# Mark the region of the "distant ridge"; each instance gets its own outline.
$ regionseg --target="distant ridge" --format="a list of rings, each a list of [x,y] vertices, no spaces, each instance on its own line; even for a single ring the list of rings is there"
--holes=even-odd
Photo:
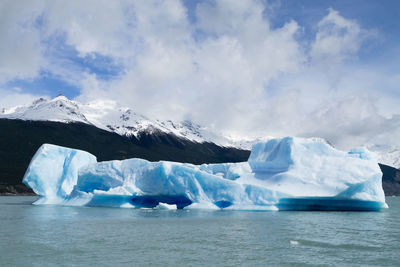
[[[18,106],[11,108],[1,110],[0,115],[0,119],[14,119],[36,121],[49,121],[65,123],[82,123],[94,126],[100,129],[115,133],[122,136],[133,137],[137,138],[142,135],[151,134],[154,132],[161,132],[170,135],[174,135],[180,138],[199,143],[212,143],[222,147],[230,147],[245,150],[250,150],[252,145],[259,141],[265,141],[274,137],[256,138],[244,138],[238,137],[234,138],[212,130],[198,124],[192,121],[186,120],[179,122],[175,122],[171,120],[162,121],[157,119],[151,119],[130,108],[123,107],[114,101],[101,99],[84,104],[71,100],[60,93],[57,97],[49,100],[41,98],[37,99],[31,105],[25,106]],[[386,165],[400,168],[400,149],[396,147],[376,145],[377,144],[367,144],[368,148],[378,154],[380,162]]]
[[[129,108],[122,107],[114,101],[108,100],[100,100],[94,101],[84,104],[70,100],[61,94],[50,100],[40,98],[36,100],[29,106],[19,106],[7,109],[3,109],[0,114],[0,118],[36,121],[49,121],[67,123],[77,122],[95,126],[104,130],[116,133],[122,136],[132,136],[137,137],[143,134],[143,132],[151,133],[154,131],[169,134],[173,134],[177,137],[200,143],[207,142],[211,142],[223,147],[233,147],[243,149],[250,149],[252,144],[259,139],[242,140],[236,141],[222,135],[214,132],[189,120],[185,120],[180,122],[174,122],[170,120],[162,121],[155,119],[151,119]]]

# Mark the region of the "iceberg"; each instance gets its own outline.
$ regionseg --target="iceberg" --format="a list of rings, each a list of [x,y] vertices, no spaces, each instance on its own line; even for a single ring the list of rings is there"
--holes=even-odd
[[[220,209],[243,210],[350,210],[371,211],[380,210],[387,207],[382,186],[382,174],[374,154],[364,148],[353,149],[349,152],[339,151],[321,139],[309,139],[289,137],[254,144],[248,162],[197,165],[165,161],[153,162],[138,158],[98,162],[95,156],[87,152],[48,144],[42,145],[33,157],[22,181],[32,189],[40,198],[33,204],[49,204],[83,206],[103,206],[131,208],[177,209]]]
[[[49,144],[45,144],[41,146],[33,157],[24,177],[23,182],[28,186],[33,189],[35,193],[42,197],[37,203],[57,204],[70,195],[74,187],[77,183],[78,177],[78,170],[82,167],[87,165],[96,163],[97,161],[95,156],[87,152],[79,150],[67,148]]]

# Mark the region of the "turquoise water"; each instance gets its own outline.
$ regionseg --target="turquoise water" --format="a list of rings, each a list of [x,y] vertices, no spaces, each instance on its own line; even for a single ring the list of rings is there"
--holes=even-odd
[[[229,266],[296,266],[319,265],[352,266],[400,266],[400,198],[390,197],[386,199],[390,208],[381,212],[257,212],[231,211],[191,211],[181,210],[173,211],[51,206],[30,206],[35,197],[0,197],[0,266],[51,266],[55,265],[68,266],[169,266],[173,265],[196,266],[208,265]]]

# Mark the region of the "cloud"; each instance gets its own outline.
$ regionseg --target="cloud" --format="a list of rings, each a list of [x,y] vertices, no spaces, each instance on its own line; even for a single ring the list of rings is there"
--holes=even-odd
[[[319,61],[324,64],[330,64],[339,63],[348,58],[354,57],[357,53],[365,37],[366,33],[360,27],[357,22],[346,19],[333,9],[329,9],[328,15],[323,18],[318,24],[315,42],[313,43],[310,55],[314,61]]]
[[[121,1],[89,0],[85,2],[56,0],[57,1],[48,1],[43,11],[43,23],[45,24],[44,31],[46,37],[53,35],[60,35],[65,37],[66,45],[73,46],[82,58],[93,53],[115,57],[129,54],[130,49],[128,44],[131,36],[129,32],[129,11],[127,1]]]
[[[315,113],[311,114],[309,120],[303,122],[304,129],[302,135],[309,136],[323,136],[340,148],[348,148],[356,145],[375,144],[396,144],[400,133],[400,117],[397,115],[387,118],[379,114],[374,99],[366,94],[362,95],[350,95],[346,98],[342,98],[334,102],[325,102],[325,108],[320,107]]]
[[[32,78],[39,74],[42,59],[40,41],[40,35],[39,31],[35,25],[40,14],[41,10],[41,5],[40,1],[31,1],[27,2],[19,1],[6,0],[0,2],[0,34],[1,38],[0,47],[0,84],[16,78],[25,79]]]
[[[342,147],[370,142],[375,139],[382,143],[389,139],[394,145],[400,136],[397,98],[399,77],[382,69],[377,70],[375,65],[361,64],[358,59],[364,43],[376,37],[376,32],[362,27],[357,21],[346,18],[334,9],[324,10],[309,39],[304,38],[304,26],[291,19],[279,27],[272,27],[268,15],[280,8],[271,8],[262,1],[252,0],[234,1],[200,1],[190,13],[182,1],[89,1],[73,1],[23,2],[3,1],[1,10],[6,16],[0,17],[0,33],[7,40],[0,44],[0,55],[6,59],[0,62],[0,82],[21,78],[36,78],[43,70],[80,88],[79,101],[89,101],[96,98],[113,99],[151,117],[179,120],[188,118],[215,129],[246,136],[277,135],[321,136]],[[12,45],[21,39],[20,46]],[[17,94],[4,90],[3,94]]]
[[[189,23],[187,12],[179,1],[172,7],[166,7],[161,5],[151,6],[151,13],[147,4],[140,7],[136,13],[138,23],[134,29],[134,34],[141,43],[132,43],[133,47],[142,47],[142,51],[132,58],[132,64],[126,65],[126,74],[114,82],[109,84],[108,94],[112,97],[118,95],[119,100],[126,105],[131,105],[150,116],[177,119],[190,117],[204,124],[222,127],[249,127],[256,107],[263,105],[267,96],[265,88],[269,81],[281,73],[295,72],[302,67],[305,56],[295,37],[299,27],[296,22],[289,22],[281,28],[272,30],[267,20],[263,18],[263,6],[260,2],[250,1],[242,1],[236,4],[229,4],[218,1],[214,3],[204,2],[197,4],[196,23]],[[250,120],[242,120],[246,117]]]
[[[11,108],[16,106],[29,105],[35,100],[41,97],[48,98],[48,96],[38,95],[34,95],[26,93],[21,93],[17,90],[14,90],[14,88],[10,89],[1,89],[0,87],[0,113],[1,113],[3,109]]]

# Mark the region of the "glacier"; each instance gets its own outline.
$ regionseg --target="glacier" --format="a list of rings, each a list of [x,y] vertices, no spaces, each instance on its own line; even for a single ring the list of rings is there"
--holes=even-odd
[[[40,196],[34,204],[47,204],[81,206],[102,206],[132,208],[177,209],[273,210],[348,210],[373,211],[388,208],[382,186],[382,174],[375,154],[362,147],[346,152],[335,149],[322,139],[309,139],[293,137],[284,137],[254,144],[248,162],[197,165],[165,161],[153,162],[138,158],[97,162],[96,157],[88,152],[44,143],[33,157],[22,181]]]

